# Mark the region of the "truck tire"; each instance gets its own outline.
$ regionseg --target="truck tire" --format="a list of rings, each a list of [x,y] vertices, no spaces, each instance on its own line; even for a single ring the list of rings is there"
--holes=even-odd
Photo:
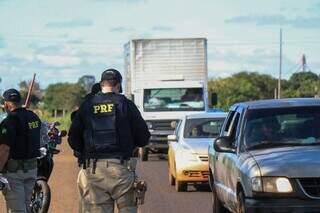
[[[175,181],[175,188],[177,192],[182,192],[187,191],[187,184],[186,182],[178,181],[176,178]]]
[[[140,147],[142,148],[139,148],[139,157],[141,161],[148,161],[148,156],[149,152],[148,154],[148,149],[144,147]]]
[[[219,199],[216,193],[216,190],[214,185],[210,187],[212,187],[212,203],[213,213],[225,213],[229,212],[223,205]]]
[[[213,189],[214,185],[213,179],[213,175],[211,171],[211,168],[209,171],[210,175],[209,173],[209,184],[211,191],[215,190]]]
[[[237,204],[238,203],[237,209],[237,213],[244,213],[246,212],[246,208],[244,199],[244,195],[242,191],[240,189],[240,191],[237,196],[237,202],[238,200]]]

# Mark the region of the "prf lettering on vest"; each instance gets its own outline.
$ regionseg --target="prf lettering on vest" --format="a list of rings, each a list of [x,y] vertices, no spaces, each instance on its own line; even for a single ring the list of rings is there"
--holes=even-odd
[[[32,121],[34,122],[30,122],[28,123],[29,129],[35,129],[39,127],[39,121]]]
[[[93,110],[94,114],[103,113],[108,113],[113,112],[114,104],[112,103],[110,104],[103,104],[95,105],[93,106]]]

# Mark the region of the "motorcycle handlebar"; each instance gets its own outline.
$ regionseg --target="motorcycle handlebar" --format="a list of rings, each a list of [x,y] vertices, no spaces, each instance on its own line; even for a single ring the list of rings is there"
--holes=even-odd
[[[1,182],[0,183],[0,191],[1,191],[5,188],[5,184]]]

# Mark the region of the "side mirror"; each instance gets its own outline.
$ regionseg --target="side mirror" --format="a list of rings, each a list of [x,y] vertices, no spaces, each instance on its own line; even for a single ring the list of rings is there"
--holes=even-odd
[[[214,147],[215,151],[219,152],[234,153],[235,153],[235,149],[232,144],[232,140],[231,142],[230,137],[222,136],[223,137],[218,137],[214,142]]]
[[[217,93],[212,93],[211,96],[211,105],[212,107],[217,105],[218,99]]]
[[[62,130],[60,133],[60,137],[65,137],[67,135],[67,131],[66,130]]]
[[[173,142],[177,142],[177,136],[175,135],[168,135],[167,137],[168,141]]]

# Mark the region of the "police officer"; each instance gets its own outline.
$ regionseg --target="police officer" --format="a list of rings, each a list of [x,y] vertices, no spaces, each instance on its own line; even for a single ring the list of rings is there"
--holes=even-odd
[[[78,178],[78,184],[81,200],[80,212],[105,213],[114,213],[114,204],[116,204],[120,213],[131,212],[137,212],[137,205],[134,196],[134,188],[135,174],[133,169],[128,169],[128,166],[131,162],[130,158],[134,149],[140,147],[147,145],[150,135],[146,124],[134,103],[129,100],[124,96],[119,94],[122,90],[121,84],[123,79],[121,75],[116,69],[108,69],[102,73],[100,84],[101,88],[100,92],[87,98],[80,107],[79,111],[75,116],[70,127],[68,140],[72,149],[83,154],[85,161],[83,169],[80,170]]]
[[[0,125],[0,170],[2,173],[3,177],[7,179],[10,187],[6,187],[3,191],[7,207],[7,212],[19,212],[23,213],[30,212],[29,207],[33,189],[37,175],[37,157],[39,156],[40,140],[40,132],[41,122],[37,115],[32,112],[22,107],[20,93],[14,89],[9,89],[3,93],[4,103],[4,107],[8,114],[7,116]]]

